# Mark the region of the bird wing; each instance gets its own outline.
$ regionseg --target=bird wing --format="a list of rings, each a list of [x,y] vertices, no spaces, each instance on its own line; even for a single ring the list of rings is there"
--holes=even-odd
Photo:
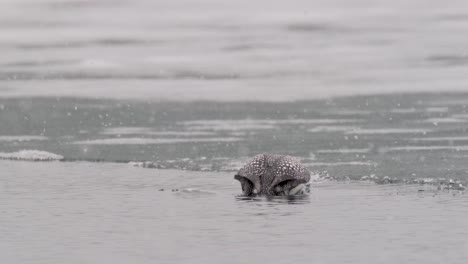
[[[281,156],[274,160],[275,166],[271,166],[275,170],[271,173],[275,176],[268,189],[271,190],[277,185],[285,181],[294,180],[297,184],[306,183],[310,181],[310,173],[300,162],[300,161],[295,158],[288,156]]]
[[[261,177],[265,172],[265,154],[261,154],[256,156],[243,167],[238,172],[234,177],[234,178],[238,180],[242,183],[244,184],[246,182],[242,179],[246,179],[250,181],[253,186],[254,190],[254,192],[260,192],[261,188]]]

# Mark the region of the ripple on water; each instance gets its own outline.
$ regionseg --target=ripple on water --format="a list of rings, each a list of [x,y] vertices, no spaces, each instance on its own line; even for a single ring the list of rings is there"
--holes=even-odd
[[[445,113],[449,111],[449,108],[447,107],[428,107],[424,109],[426,110],[424,111],[431,113]]]
[[[202,130],[225,131],[229,131],[250,130],[264,130],[275,129],[276,127],[274,124],[262,122],[261,120],[253,120],[248,119],[244,120],[206,120],[186,121],[181,123],[192,130]]]
[[[427,141],[427,142],[436,141],[468,141],[468,136],[455,136],[451,137],[429,137],[415,138],[411,138],[410,141],[418,141],[422,142]]]
[[[260,202],[262,203],[264,202],[270,204],[306,204],[310,203],[310,195],[308,194],[303,194],[302,195],[298,195],[276,196],[247,196],[239,195],[235,197],[236,200],[241,202],[256,203]]]
[[[413,108],[400,108],[390,109],[389,111],[390,113],[399,114],[413,114],[436,113],[446,113],[450,110],[449,109],[448,107],[433,107],[421,108],[417,108],[411,107]]]
[[[403,114],[416,113],[420,112],[422,111],[415,108],[395,108],[397,109],[392,109],[388,111],[391,113],[399,114]]]
[[[464,119],[468,119],[468,114],[464,113],[462,114],[453,114],[452,117],[455,118]]]
[[[338,166],[375,166],[378,164],[377,163],[370,161],[348,161],[346,162],[315,162],[303,163],[304,166],[309,167],[319,167]]]
[[[14,142],[35,141],[41,141],[48,140],[48,137],[42,136],[23,135],[18,135],[14,136],[0,136],[0,142]]]
[[[316,153],[323,154],[340,154],[359,153],[367,153],[371,150],[368,148],[362,148],[358,149],[329,149],[317,150]]]
[[[185,189],[176,190],[174,191],[176,195],[185,198],[190,198],[190,199],[194,198],[198,198],[215,196],[217,195],[216,192],[205,190],[196,189],[192,188],[183,188]]]
[[[468,54],[447,54],[443,55],[435,55],[427,57],[427,61],[439,64],[442,64],[446,66],[459,66],[468,64]]]
[[[424,129],[416,128],[412,129],[398,128],[381,128],[377,129],[356,129],[351,131],[347,131],[346,134],[355,134],[366,135],[387,134],[425,134],[432,131],[433,130],[428,129]]]
[[[165,136],[213,136],[217,134],[213,132],[203,131],[158,131],[153,128],[147,127],[114,127],[112,128],[108,128],[99,133],[105,135],[142,135]]]
[[[277,128],[282,125],[304,125],[311,124],[309,125],[330,124],[340,124],[359,123],[364,121],[361,119],[275,119],[242,119],[240,120],[197,120],[181,122],[180,123],[193,130],[205,130],[226,131],[235,130],[233,131],[242,130],[260,130],[273,129]]]
[[[359,129],[358,127],[352,126],[316,126],[316,127],[308,129],[307,131],[311,133],[332,132],[344,132],[353,131]]]
[[[464,106],[468,105],[468,100],[466,99],[444,99],[440,100],[432,100],[425,103],[427,105],[433,106],[436,107],[440,107],[459,106]]]
[[[447,178],[420,178],[410,179],[398,178],[386,176],[380,177],[374,174],[368,175],[360,177],[360,181],[381,184],[412,185],[416,184],[422,186],[430,186],[435,188],[438,190],[452,190],[463,191],[466,189],[465,185],[466,181],[464,182],[458,180]],[[425,189],[422,189],[418,191],[425,191]]]
[[[131,138],[113,138],[90,140],[76,141],[68,144],[81,145],[133,145],[162,144],[185,143],[210,143],[229,142],[233,142],[242,141],[242,139],[236,137],[214,138],[141,138],[133,137]]]
[[[400,152],[405,151],[403,152],[418,151],[442,151],[446,150],[453,151],[468,151],[468,146],[454,146],[448,145],[450,146],[404,146],[384,147],[379,149],[379,151],[383,153],[392,152]]]
[[[419,121],[422,123],[430,123],[434,124],[445,123],[464,123],[468,122],[468,120],[463,119],[459,118],[451,117],[447,117],[443,118],[430,118]]]

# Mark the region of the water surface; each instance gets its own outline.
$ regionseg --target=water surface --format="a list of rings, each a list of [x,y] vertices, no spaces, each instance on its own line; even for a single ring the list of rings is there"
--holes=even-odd
[[[15,263],[156,263],[179,263],[183,262],[202,263],[250,263],[258,261],[309,263],[442,263],[464,263],[467,257],[466,242],[468,224],[465,220],[468,212],[467,196],[457,191],[439,191],[432,186],[396,185],[379,185],[364,183],[344,183],[328,182],[314,183],[310,196],[283,198],[239,198],[239,183],[233,183],[231,173],[198,172],[174,170],[147,170],[122,164],[74,162],[37,163],[0,161],[2,170],[0,231],[2,235],[0,241],[2,262]]]
[[[186,169],[196,171],[235,171],[250,157],[262,152],[288,154],[300,158],[306,167],[322,178],[342,180],[363,180],[381,183],[427,183],[463,190],[467,182],[467,171],[468,139],[466,135],[468,119],[467,107],[468,94],[444,94],[382,95],[347,97],[323,100],[275,103],[263,102],[161,102],[134,100],[112,100],[69,98],[18,98],[0,99],[0,148],[0,159],[47,159],[47,154],[33,152],[38,151],[49,152],[50,159],[69,161],[100,161],[124,163],[147,168],[159,168]]]
[[[347,0],[242,1],[212,0],[151,1],[147,0],[0,0],[0,212],[0,263],[235,263],[276,262],[297,263],[466,263],[467,210],[465,189],[468,182],[467,48],[468,4],[461,0],[446,2],[434,0],[395,1]],[[298,157],[313,174],[312,191],[309,196],[280,198],[239,198],[240,186],[231,177],[250,157],[263,152],[287,154]]]

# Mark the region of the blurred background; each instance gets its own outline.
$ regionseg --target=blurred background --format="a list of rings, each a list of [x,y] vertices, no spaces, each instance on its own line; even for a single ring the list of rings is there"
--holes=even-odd
[[[465,164],[468,147],[466,132],[468,97],[466,93],[452,94],[447,92],[468,92],[468,5],[466,1],[415,0],[411,1],[340,0],[292,1],[265,0],[253,1],[188,0],[168,1],[132,0],[0,0],[0,158],[15,159],[45,158],[34,151],[47,151],[45,159],[61,157],[65,160],[123,162],[145,167],[232,171],[237,169],[250,157],[264,151],[298,156],[310,168],[339,179],[357,179],[371,175],[380,182],[385,176],[406,181],[424,177],[465,179],[468,169]]]
[[[278,101],[319,98],[332,95],[353,95],[365,93],[468,90],[466,74],[468,63],[468,3],[462,0],[440,1],[436,0],[392,1],[362,0],[294,0],[290,1],[268,0],[247,1],[199,0],[152,1],[147,0],[0,0],[0,96],[68,96],[147,99],[239,101],[244,100]]]

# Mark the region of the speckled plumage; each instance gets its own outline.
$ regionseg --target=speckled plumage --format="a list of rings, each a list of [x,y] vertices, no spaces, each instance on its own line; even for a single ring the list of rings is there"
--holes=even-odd
[[[301,164],[299,160],[290,156],[267,154],[261,154],[256,156],[251,160],[242,168],[238,172],[234,178],[240,181],[243,193],[246,195],[262,194],[267,195],[288,195],[290,192],[301,184],[305,184],[309,182],[310,178],[310,172]]]

